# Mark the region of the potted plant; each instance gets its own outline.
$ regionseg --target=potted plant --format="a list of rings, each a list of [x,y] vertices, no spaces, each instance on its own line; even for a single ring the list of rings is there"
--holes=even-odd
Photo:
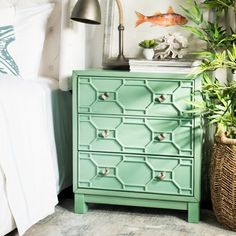
[[[152,60],[154,55],[154,47],[157,46],[157,40],[153,39],[148,39],[141,41],[139,44],[140,47],[143,48],[143,56],[148,60]]]
[[[208,124],[212,124],[215,128],[215,137],[210,169],[210,183],[211,197],[213,209],[218,221],[232,230],[236,231],[236,81],[232,81],[228,79],[222,83],[215,77],[213,72],[224,67],[233,72],[236,68],[236,37],[233,32],[229,33],[217,23],[212,23],[204,20],[202,11],[198,4],[194,1],[189,8],[183,8],[188,18],[192,20],[197,25],[193,26],[184,26],[199,38],[207,43],[208,48],[204,52],[196,53],[203,58],[201,65],[195,69],[194,74],[202,76],[202,88],[200,92],[202,96],[202,101],[197,101],[193,103],[195,109],[191,112],[199,113],[204,117]],[[209,7],[215,8],[219,15],[221,12],[220,4],[224,4],[225,11],[235,2],[230,0],[207,0],[203,3]]]
[[[206,119],[208,124],[212,124],[215,128],[215,138],[210,167],[210,187],[212,206],[218,222],[235,231],[236,231],[236,98],[236,82],[232,81],[226,85],[222,85],[217,79],[213,80],[209,74],[204,73],[202,83],[201,93],[203,100],[202,102],[199,101],[194,103],[196,113],[198,112]]]
[[[204,2],[204,6],[210,9],[214,9],[217,14],[218,15],[222,15],[222,13],[225,13],[225,20],[227,25],[235,31],[236,29],[236,20],[235,16],[236,8],[236,4],[235,0],[205,0]]]
[[[227,12],[231,7],[234,8],[236,7],[236,5],[235,0],[205,0],[203,3],[204,6],[210,9],[214,9],[216,11],[217,15],[222,15],[220,14],[224,11]]]

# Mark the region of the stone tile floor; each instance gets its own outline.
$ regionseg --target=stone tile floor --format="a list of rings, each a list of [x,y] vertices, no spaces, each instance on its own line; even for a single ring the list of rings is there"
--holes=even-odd
[[[105,205],[90,205],[89,211],[85,214],[81,215],[73,213],[73,198],[64,198],[56,208],[55,213],[42,220],[28,230],[25,236],[193,236],[236,236],[236,232],[229,231],[217,223],[212,211],[208,210],[201,210],[201,220],[199,224],[191,224],[186,221],[187,217],[187,212],[183,211],[161,209],[145,208]],[[17,236],[18,234],[16,230],[6,236]]]

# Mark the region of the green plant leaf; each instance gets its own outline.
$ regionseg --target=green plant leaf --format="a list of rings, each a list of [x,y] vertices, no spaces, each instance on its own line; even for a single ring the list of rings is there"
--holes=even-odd
[[[145,48],[153,48],[158,44],[157,40],[153,39],[147,39],[142,41],[139,43],[139,45],[140,47]]]

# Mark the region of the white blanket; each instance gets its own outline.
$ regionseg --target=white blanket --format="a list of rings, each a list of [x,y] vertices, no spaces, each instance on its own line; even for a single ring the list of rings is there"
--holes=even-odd
[[[13,79],[0,79],[0,172],[2,169],[2,179],[5,178],[5,187],[7,200],[18,229],[19,235],[23,235],[26,230],[36,222],[54,212],[54,208],[57,203],[57,192],[58,168],[55,168],[56,163],[55,142],[52,136],[53,130],[53,124],[47,121],[52,119],[52,112],[49,105],[47,104],[49,93],[43,84],[32,81],[28,81]]]
[[[7,233],[15,228],[16,228],[14,220],[10,210],[6,194],[6,185],[5,176],[4,176],[2,171],[0,167],[0,236],[6,235]]]

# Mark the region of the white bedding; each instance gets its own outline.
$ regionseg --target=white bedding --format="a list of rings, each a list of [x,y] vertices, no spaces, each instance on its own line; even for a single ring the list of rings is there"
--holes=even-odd
[[[5,178],[1,169],[0,167],[0,236],[2,236],[4,235],[16,227],[15,224],[15,222],[11,213],[7,199],[6,192],[6,185]]]
[[[63,184],[59,180],[58,162],[57,153],[55,142],[53,118],[52,95],[58,88],[58,81],[43,79],[35,81],[29,81],[14,79],[1,79],[0,82],[0,236],[4,235],[14,228],[14,219],[20,235],[23,235],[26,230],[32,225],[41,219],[54,212],[54,208],[58,201],[57,196],[59,190]],[[68,186],[69,180],[63,187]]]

